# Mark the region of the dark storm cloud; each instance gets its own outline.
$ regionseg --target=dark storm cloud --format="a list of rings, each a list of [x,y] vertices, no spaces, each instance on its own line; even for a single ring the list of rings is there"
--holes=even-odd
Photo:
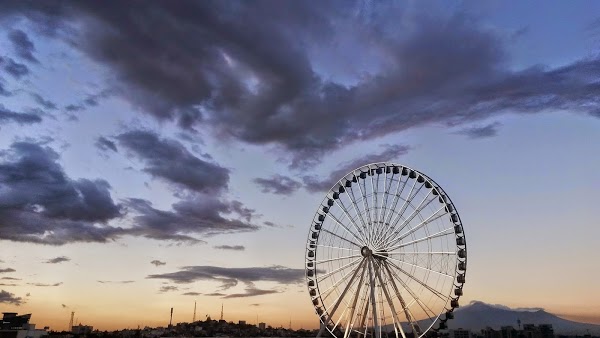
[[[136,130],[121,134],[116,137],[120,145],[127,149],[145,163],[145,171],[155,177],[163,179],[170,183],[199,192],[214,193],[226,188],[229,180],[229,170],[220,166],[216,163],[205,161],[195,156],[180,143],[174,140],[160,138],[155,132]]]
[[[0,239],[58,245],[70,242],[104,242],[115,239],[123,233],[123,229],[107,226],[105,223],[122,215],[120,206],[114,203],[109,192],[110,186],[106,181],[85,179],[73,180],[67,176],[58,161],[59,155],[50,147],[30,142],[14,142],[8,151],[0,152],[0,219],[8,226],[0,227]]]
[[[4,269],[0,269],[0,273],[5,273],[16,272],[16,270],[11,268],[2,268]]]
[[[20,124],[20,125],[38,123],[42,121],[42,119],[39,115],[32,113],[18,113],[5,108],[0,103],[0,126],[6,122],[14,122]]]
[[[472,139],[478,139],[492,137],[497,135],[498,129],[502,124],[498,122],[496,122],[483,126],[477,126],[463,129],[455,133],[464,135]]]
[[[61,257],[56,257],[48,260],[44,263],[52,264],[56,264],[64,262],[67,262],[71,260],[71,259],[65,256],[59,256]]]
[[[11,58],[5,57],[7,58],[0,57],[0,64],[6,72],[14,77],[14,78],[19,79],[24,76],[30,73],[29,69],[26,65],[16,62]]]
[[[228,245],[221,245],[217,246],[214,246],[215,249],[225,250],[240,251],[244,251],[245,249],[245,247],[241,245],[232,245],[234,246]]]
[[[21,58],[31,62],[37,63],[38,61],[33,54],[35,47],[33,43],[29,38],[27,34],[21,30],[17,29],[9,32],[8,37],[11,42],[16,53]]]
[[[4,290],[0,290],[0,303],[11,304],[18,306],[22,304],[23,302],[22,298],[21,297],[17,297],[12,293],[8,292]]]
[[[159,260],[154,260],[150,262],[152,264],[158,267],[158,266],[165,265],[166,265],[166,262],[163,262]]]
[[[240,208],[237,201],[232,202],[223,200],[213,195],[197,194],[187,199],[182,200],[172,205],[172,211],[156,210],[149,201],[140,199],[129,199],[126,204],[131,212],[135,214],[133,218],[136,226],[129,233],[159,240],[170,240],[180,242],[199,243],[204,242],[192,236],[196,234],[204,234],[208,236],[216,234],[257,231],[260,227],[250,222],[252,215],[248,215],[248,209]],[[237,219],[244,218],[244,220]]]
[[[118,151],[116,144],[112,141],[102,136],[97,139],[95,146],[99,149],[103,151],[111,150],[115,152],[119,152]]]
[[[263,281],[267,281],[276,282],[282,284],[294,284],[302,282],[304,275],[304,270],[287,268],[282,266],[260,267],[234,268],[230,268],[211,266],[186,266],[179,271],[170,273],[149,275],[147,278],[154,279],[165,279],[175,283],[191,283],[197,281],[217,281],[223,283],[223,289],[227,289],[235,285],[239,282],[245,283],[251,288],[254,282]]]
[[[30,94],[34,101],[46,109],[53,110],[57,109],[57,105],[53,102],[49,100],[44,98],[40,95],[36,93],[32,93]]]
[[[320,192],[329,190],[338,180],[351,171],[366,164],[380,162],[384,162],[397,160],[401,156],[406,154],[410,150],[410,146],[400,145],[384,145],[384,150],[378,153],[373,153],[341,164],[338,168],[334,170],[326,178],[321,178],[314,176],[305,176],[304,179],[305,188],[311,192]]]
[[[289,177],[277,174],[272,176],[269,178],[256,178],[253,180],[261,189],[262,193],[270,193],[282,195],[290,195],[303,185],[301,183]]]
[[[282,291],[274,290],[270,290],[260,289],[252,287],[248,287],[250,288],[246,288],[244,293],[239,293],[229,294],[223,297],[224,298],[242,298],[258,296],[269,294],[279,293]]]
[[[1,16],[18,15],[26,17],[49,35],[64,39],[96,61],[110,67],[118,80],[113,86],[116,92],[155,117],[177,121],[182,128],[209,127],[216,135],[229,137],[253,144],[274,145],[292,156],[292,168],[314,164],[326,153],[357,141],[374,138],[424,125],[469,125],[476,121],[506,113],[524,114],[561,110],[598,115],[600,91],[600,58],[584,59],[556,69],[539,66],[522,70],[510,70],[505,46],[510,40],[463,14],[441,16],[422,10],[407,10],[392,3],[368,4],[353,2],[328,2],[315,6],[311,2],[255,1],[251,2],[195,1],[159,2],[81,1],[75,2],[2,2]],[[367,49],[373,53],[369,63],[373,66],[352,82],[320,73],[318,65],[343,59],[354,68],[360,68],[360,57]],[[341,38],[351,39],[351,46],[329,56],[314,56],[336,45]]]
[[[69,112],[75,112],[83,110],[85,107],[82,105],[72,104],[68,104],[70,105],[65,106],[65,110]]]

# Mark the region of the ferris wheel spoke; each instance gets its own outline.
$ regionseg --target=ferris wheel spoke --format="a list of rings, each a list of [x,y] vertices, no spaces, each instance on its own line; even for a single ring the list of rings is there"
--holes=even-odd
[[[387,250],[391,251],[411,245],[428,240],[439,237],[449,235],[454,233],[454,228],[452,227],[441,231],[428,236],[417,239],[409,242],[403,243],[390,247],[387,248]]]
[[[387,235],[388,235],[390,231],[393,231],[393,227],[391,225],[395,223],[397,219],[400,219],[410,204],[410,203],[414,197],[418,192],[413,195],[414,189],[416,185],[417,181],[415,178],[412,185],[407,197],[404,201],[402,206],[394,219],[394,221],[389,223],[390,224],[387,228],[383,235],[382,234],[378,240],[378,244],[380,244],[382,238],[385,239]]]
[[[386,263],[383,263],[384,268],[388,274],[388,277],[394,291],[403,309],[405,316],[409,323],[413,331],[413,335],[418,335],[421,333],[421,329],[418,323],[413,319],[415,318],[408,307],[403,297],[402,297],[398,287],[395,282],[391,272],[389,268]]]
[[[408,273],[408,272],[392,262],[388,263],[399,271],[424,287],[433,294],[445,302],[447,302],[448,298],[449,297],[445,296],[438,291],[427,284],[423,281],[419,279]]]
[[[358,184],[359,190],[361,194],[364,208],[364,213],[366,214],[367,218],[367,222],[368,240],[369,244],[372,240],[372,227],[373,229],[370,210],[366,194],[366,184],[364,179],[360,180],[358,180]],[[362,188],[361,185],[361,181],[362,183]]]
[[[394,330],[396,334],[397,337],[398,335],[398,328],[399,328],[402,338],[406,338],[406,336],[403,329],[401,325],[401,321],[398,319],[396,310],[392,300],[387,289],[387,288],[383,286],[386,285],[383,280],[379,272],[380,271],[376,271],[376,275],[379,280],[386,298],[389,307],[392,313],[394,324]],[[397,322],[398,327],[397,329],[396,324]]]
[[[323,263],[340,260],[352,258],[361,257],[361,255],[353,255],[349,256],[339,257],[329,259],[319,260],[315,260],[314,262],[318,264]]]
[[[377,174],[377,182],[374,180],[375,174],[376,173],[372,172],[371,179],[371,190],[372,194],[371,194],[373,205],[373,212],[372,223],[373,233],[376,234],[378,229],[378,212],[377,208],[378,204],[378,196],[379,180],[380,176],[381,175]]]
[[[398,180],[398,185],[397,183],[396,189],[393,200],[391,209],[389,210],[394,210],[396,207],[400,199],[401,195],[405,188],[408,181],[408,175],[406,180],[402,182],[402,176],[400,176]],[[384,225],[389,225],[392,218],[393,216],[393,212],[390,212],[389,215],[384,217]],[[384,239],[384,234],[388,233],[389,226],[388,227],[384,226],[379,237]],[[401,182],[402,183],[402,187],[400,190]]]
[[[380,214],[380,218],[378,222],[380,224],[381,228],[380,232],[383,232],[385,228],[385,222],[387,215],[388,207],[387,203],[389,199],[389,195],[390,195],[389,191],[392,187],[393,181],[395,175],[392,171],[392,174],[389,180],[389,184],[388,186],[387,171],[386,169],[384,185],[385,186],[382,207],[382,213]]]
[[[356,240],[360,243],[362,242],[362,239],[360,238],[354,233],[349,229],[340,221],[334,216],[329,213],[325,214],[336,223],[350,234]]]
[[[357,263],[363,259],[361,258],[359,258],[343,266],[329,272],[325,274],[321,275],[316,278],[316,281],[319,282],[324,280],[333,274],[348,267]]]
[[[430,309],[426,304],[421,301],[414,291],[405,283],[402,280],[396,273],[390,270],[387,266],[388,262],[384,262],[384,265],[386,265],[388,273],[389,273],[391,277],[392,275],[397,278],[396,279],[411,296],[423,311],[425,315],[429,317],[430,321],[433,322],[434,320],[430,314],[430,313],[435,317],[436,317],[435,312]]]
[[[352,206],[354,210],[358,216],[363,227],[365,240],[366,239],[368,239],[368,228],[362,214],[359,210],[357,204],[354,194],[354,190],[350,186],[350,191],[347,195],[349,198],[351,202]],[[367,240],[364,242],[366,243],[369,241]],[[357,177],[357,182],[358,182],[358,178]],[[360,191],[360,187],[359,185],[359,189]]]
[[[358,233],[361,237],[363,243],[367,243],[366,238],[364,234],[360,229],[353,219],[350,215],[350,214],[347,210],[347,209],[341,200],[340,200],[339,204],[338,201],[334,199],[335,203],[343,210],[345,214],[348,218],[357,231]],[[350,195],[350,193],[347,194]]]
[[[352,276],[350,280],[346,285],[344,289],[340,295],[336,300],[335,303],[332,308],[331,312],[327,311],[324,311],[324,315],[328,313],[328,317],[327,319],[323,321],[323,325],[320,330],[317,336],[318,337],[320,337],[324,330],[335,313],[341,302],[353,283],[353,281],[357,274],[360,270],[361,269],[357,268]],[[359,266],[359,267],[363,265],[365,261],[364,259]]]
[[[348,248],[332,246],[324,245],[317,244],[316,247],[329,248],[342,250],[355,251],[360,251],[360,250]]]
[[[390,241],[387,245],[393,245],[399,242],[411,234],[415,232],[424,226],[446,215],[449,212],[445,212],[441,214],[437,214],[441,211],[445,209],[445,206],[443,206],[439,209],[438,209],[424,220],[413,228],[404,233],[405,234],[400,235],[396,238]],[[403,229],[400,229],[396,232],[398,233]]]
[[[389,252],[377,251],[374,253],[378,253],[381,254],[386,253],[390,255],[393,254],[404,255],[402,254],[421,255],[454,255],[457,253],[453,251],[441,251],[421,252],[411,252],[399,251]]]
[[[393,232],[391,236],[384,240],[381,244],[388,245],[390,241],[394,241],[394,237],[400,233],[420,212],[432,202],[435,198],[430,199],[426,204],[425,202],[431,193],[431,189],[427,194],[411,214],[405,219],[397,230]],[[401,219],[398,217],[393,221],[392,231],[396,228],[397,222]],[[435,215],[439,210],[434,213]]]
[[[409,230],[401,235],[400,234],[396,240],[396,241],[400,241],[404,239],[410,235],[424,226],[448,214],[448,212],[446,211],[440,214],[437,213],[445,209],[444,205],[441,208],[437,209],[434,213],[429,216],[423,221],[413,228]]]
[[[360,266],[362,265],[362,260],[359,266],[352,269],[348,272],[341,278],[326,289],[320,292],[323,301],[327,299],[330,296],[337,286],[347,279],[350,275],[358,270],[360,270]]]
[[[342,237],[326,229],[321,229],[321,231],[323,231],[327,233],[331,234],[331,235],[343,240],[356,246],[360,248],[362,248],[362,245],[361,245],[349,240],[349,239]]]
[[[391,259],[392,260],[405,264],[421,269],[436,273],[450,278],[454,278],[454,276],[449,275],[439,271],[434,270],[424,267],[410,263],[397,259],[388,256],[388,257],[375,253],[372,254],[374,255],[383,258]]]

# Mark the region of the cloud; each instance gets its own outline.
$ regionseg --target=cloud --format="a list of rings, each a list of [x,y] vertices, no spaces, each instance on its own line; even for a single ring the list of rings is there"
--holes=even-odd
[[[0,278],[0,280],[21,280],[20,278],[8,277],[4,277]]]
[[[26,65],[16,62],[11,58],[6,57],[6,58],[0,56],[0,65],[3,65],[4,70],[12,76],[17,79],[19,79],[24,76],[30,73],[29,69]]]
[[[0,283],[0,286],[12,286],[10,287],[14,286],[18,286],[18,284],[12,283]]]
[[[498,122],[494,122],[483,126],[477,126],[463,129],[455,133],[457,134],[461,134],[466,136],[471,139],[478,139],[492,137],[497,135],[498,129],[502,124]]]
[[[425,125],[468,125],[491,117],[509,113],[529,114],[560,110],[597,115],[600,66],[600,58],[587,58],[556,68],[537,66],[513,71],[507,61],[507,46],[512,40],[463,13],[434,14],[422,9],[405,11],[392,3],[382,3],[378,6],[361,6],[352,2],[332,2],[320,7],[305,2],[275,3],[266,1],[254,3],[142,2],[136,4],[84,2],[69,3],[11,2],[2,5],[1,15],[26,17],[51,37],[68,39],[73,47],[110,69],[117,79],[114,90],[145,112],[159,119],[176,121],[183,129],[206,128],[216,135],[252,144],[273,146],[292,158],[291,167],[300,168],[316,163],[325,154],[362,140],[371,139]],[[352,69],[355,76],[336,76],[335,69],[346,74]],[[348,48],[337,48],[342,37]],[[53,34],[71,29],[71,34]],[[365,68],[363,59],[368,59],[369,68]]]
[[[219,246],[214,246],[215,249],[225,250],[238,251],[244,251],[245,249],[245,247],[241,245],[232,245],[234,246],[228,245],[217,245]]]
[[[0,273],[5,273],[16,272],[16,270],[12,268],[3,268],[5,269],[0,269]]]
[[[7,109],[0,104],[0,126],[6,122],[14,122],[21,125],[28,124],[38,123],[42,121],[42,119],[39,115],[32,113],[18,113]]]
[[[116,144],[112,141],[102,136],[97,139],[95,146],[99,149],[103,151],[111,150],[115,152],[119,152],[118,151]]]
[[[48,260],[44,263],[55,264],[70,261],[71,259],[65,256],[59,256],[61,257],[56,257]]]
[[[338,168],[334,170],[326,177],[320,178],[316,176],[305,176],[304,179],[305,188],[311,192],[321,192],[329,190],[340,179],[351,171],[357,168],[367,164],[379,162],[394,161],[407,153],[411,148],[405,145],[383,145],[384,150],[378,153],[373,153],[341,164]]]
[[[193,243],[202,243],[203,241],[191,235],[197,234],[204,234],[208,236],[218,234],[254,231],[258,230],[259,226],[249,222],[253,215],[253,211],[240,207],[237,201],[225,201],[213,195],[200,194],[195,195],[173,204],[171,211],[167,211],[155,209],[149,201],[140,199],[130,199],[126,201],[127,207],[134,216],[133,219],[135,226],[129,233],[154,239]]]
[[[136,282],[132,280],[114,281],[107,281],[99,280],[96,282],[103,284],[130,284]]]
[[[180,289],[176,286],[162,286],[159,290],[160,293],[162,293],[174,291],[178,291]]]
[[[256,178],[253,180],[261,189],[262,193],[270,193],[282,195],[290,195],[303,185],[301,183],[289,177],[277,174],[272,176],[269,178]]]
[[[269,290],[259,289],[252,287],[248,287],[250,288],[246,288],[244,293],[239,293],[229,294],[223,297],[224,298],[242,298],[258,296],[269,294],[278,293],[282,292],[281,291],[273,290]]]
[[[67,305],[63,304],[61,304],[62,308],[67,308]]]
[[[183,293],[182,295],[193,296],[203,295],[201,294],[203,293],[195,292],[185,292],[187,293]]]
[[[205,296],[218,297],[226,296],[226,294],[217,292],[215,292],[211,293],[205,294]]]
[[[152,264],[158,267],[158,266],[165,265],[166,265],[166,262],[163,262],[158,260],[154,260],[150,262]]]
[[[110,185],[106,181],[99,179],[94,180],[84,179],[73,180],[67,176],[58,161],[59,156],[52,148],[37,143],[21,141],[13,143],[8,151],[0,152],[0,184],[4,187],[0,191],[0,203],[3,207],[0,211],[0,219],[12,226],[0,228],[0,239],[16,241],[60,245],[71,242],[104,242],[115,239],[124,234],[124,230],[106,225],[108,221],[122,216],[120,205],[115,204],[110,195]]]
[[[254,303],[249,305],[252,306],[257,307],[261,305],[258,303]]]
[[[131,152],[146,164],[144,171],[155,177],[160,178],[172,184],[198,192],[209,193],[219,192],[227,187],[229,179],[229,170],[214,163],[203,160],[195,156],[180,143],[174,140],[160,138],[155,132],[136,130],[116,136],[119,144]]]
[[[17,297],[12,293],[8,292],[4,290],[0,290],[0,303],[11,304],[18,306],[24,303],[21,297]]]
[[[35,47],[33,43],[29,38],[27,34],[21,30],[17,29],[9,32],[8,35],[9,40],[10,40],[17,55],[23,59],[34,63],[38,63],[38,61],[33,54]]]
[[[269,282],[275,282],[281,284],[293,284],[302,283],[304,276],[304,269],[293,269],[281,266],[262,267],[230,268],[211,266],[186,266],[179,271],[161,274],[153,274],[146,277],[150,279],[165,279],[177,284],[191,283],[197,281],[214,281],[221,282],[223,291],[237,285],[239,281],[246,284],[250,287],[253,287],[253,283],[258,281]]]
[[[58,282],[58,283],[49,284],[43,283],[28,283],[26,284],[34,286],[39,287],[55,287],[59,286],[63,284],[62,282]]]
[[[53,102],[49,100],[44,98],[40,95],[36,93],[30,93],[31,96],[37,104],[41,105],[44,108],[50,110],[55,110],[57,109],[57,105]]]

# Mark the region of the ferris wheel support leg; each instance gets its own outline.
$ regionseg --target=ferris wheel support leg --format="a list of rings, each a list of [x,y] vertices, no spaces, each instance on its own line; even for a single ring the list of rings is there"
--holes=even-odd
[[[397,337],[398,328],[402,337],[402,338],[406,338],[406,336],[404,330],[402,329],[401,322],[397,316],[397,312],[396,311],[392,300],[386,287],[384,287],[384,282],[378,270],[375,270],[376,275],[379,281],[382,286],[383,291],[389,306],[392,312],[394,321],[395,321],[394,326],[394,330],[396,331],[396,335]]]
[[[353,319],[356,307],[357,302],[360,295],[360,291],[362,287],[363,282],[365,273],[365,267],[363,266],[360,279],[359,282],[356,293],[355,294],[351,310],[344,334],[344,338],[348,338],[351,332],[353,325]]]
[[[321,325],[321,327],[317,335],[317,337],[321,337],[329,322],[342,301],[345,295],[350,288],[359,271],[361,271],[360,267],[364,264],[365,260],[363,260],[360,264],[358,270],[357,268],[350,280],[337,300],[332,309],[331,313],[328,315],[326,320],[322,321],[323,325]]]
[[[375,276],[373,272],[372,259],[369,259],[368,264],[369,264],[369,268],[370,282],[372,287],[371,290],[371,297],[372,309],[371,309],[373,316],[373,322],[374,326],[373,328],[375,335],[376,338],[381,338],[381,332],[379,328],[377,315],[377,311],[375,293],[375,287],[376,285]]]

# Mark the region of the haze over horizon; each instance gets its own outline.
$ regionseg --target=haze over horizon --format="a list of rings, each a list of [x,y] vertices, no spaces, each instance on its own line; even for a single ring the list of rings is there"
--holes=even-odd
[[[421,2],[330,1],[326,2],[274,1],[131,2],[109,1],[1,1],[0,12],[0,310],[34,314],[31,322],[58,330],[66,329],[72,310],[80,322],[101,329],[167,325],[170,307],[175,307],[173,322],[191,322],[194,301],[198,302],[197,318],[217,317],[224,303],[226,320],[266,321],[269,325],[286,327],[291,317],[293,328],[316,328],[317,319],[303,280],[305,244],[311,220],[326,191],[344,174],[361,165],[381,161],[397,162],[424,172],[442,186],[459,210],[470,250],[462,305],[477,299],[514,308],[539,307],[564,318],[600,324],[600,306],[596,193],[600,186],[600,2],[574,1],[566,3],[477,1]]]

